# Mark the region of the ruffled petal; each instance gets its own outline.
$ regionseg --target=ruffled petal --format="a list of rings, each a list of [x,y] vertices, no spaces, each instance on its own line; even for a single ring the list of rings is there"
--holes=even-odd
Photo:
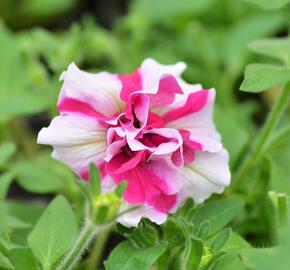
[[[116,75],[105,72],[102,72],[94,74],[80,70],[73,62],[69,66],[67,71],[63,73],[60,79],[64,81],[63,84],[58,102],[58,108],[61,114],[69,113],[86,114],[88,111],[90,115],[94,113],[100,115],[107,117],[110,117],[122,111],[124,105],[119,97],[122,85],[120,81]]]
[[[182,145],[183,141],[181,136],[178,130],[167,128],[155,128],[157,129],[153,129],[146,131],[144,131],[143,136],[146,137],[146,135],[157,135],[161,137],[166,138],[167,140],[163,142],[162,141],[157,145],[152,145],[150,146],[140,140],[128,140],[128,144],[129,146],[132,151],[136,151],[147,150],[151,152],[155,155],[162,155],[169,154],[174,152]]]
[[[181,185],[180,179],[178,171],[174,169],[163,159],[152,160],[148,163],[137,164],[141,158],[139,151],[134,158],[129,159],[123,153],[113,158],[110,162],[106,163],[106,173],[111,176],[118,185],[123,179],[129,182],[124,194],[124,199],[131,204],[141,204],[151,206],[162,212],[167,212],[175,205],[176,199],[176,193],[180,189]]]
[[[181,174],[183,181],[183,185],[179,195],[183,199],[187,199],[185,198],[192,197],[196,203],[200,203],[209,197],[213,193],[222,193],[225,187],[229,185],[231,176],[229,166],[229,158],[228,154],[226,150],[223,149],[217,153],[212,153],[206,152],[196,153],[194,162],[185,166],[182,171]]]
[[[171,128],[182,129],[190,131],[190,139],[201,144],[203,151],[216,152],[220,151],[222,147],[220,135],[216,130],[215,125],[213,121],[213,110],[215,95],[215,90],[211,89],[206,91],[199,91],[192,94],[192,98],[193,96],[198,94],[196,104],[190,104],[196,106],[187,106],[192,102],[188,102],[188,98],[184,103],[184,106],[173,108],[163,116],[167,122],[166,122],[165,126]],[[204,92],[208,95],[200,95],[197,93],[204,93]]]
[[[173,65],[163,65],[154,60],[154,59],[149,58],[144,60],[140,68],[140,72],[142,79],[143,90],[144,89],[158,89],[159,81],[162,76],[166,74],[169,74],[175,77],[175,78],[179,78],[186,68],[186,64],[183,62],[179,62]]]
[[[106,129],[96,121],[91,118],[82,117],[74,115],[65,115],[61,116],[58,116],[53,119],[49,127],[42,129],[39,133],[37,141],[38,143],[43,144],[52,145],[54,149],[52,156],[56,159],[66,164],[78,174],[81,174],[82,171],[87,168],[90,163],[99,163],[105,156],[107,147],[106,138]]]

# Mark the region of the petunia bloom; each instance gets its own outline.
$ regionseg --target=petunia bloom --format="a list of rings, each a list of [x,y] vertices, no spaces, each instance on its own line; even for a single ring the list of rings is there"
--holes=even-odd
[[[172,65],[162,65],[151,59],[146,59],[138,69],[131,74],[125,75],[120,75],[103,72],[93,74],[82,71],[74,64],[70,64],[67,71],[60,76],[63,84],[57,105],[60,115],[54,118],[49,127],[41,130],[38,137],[38,143],[52,145],[54,149],[52,155],[56,159],[66,164],[83,179],[88,179],[88,168],[90,163],[96,164],[101,172],[102,184],[102,192],[109,192],[124,179],[129,183],[124,193],[122,210],[135,205],[140,205],[138,209],[123,215],[118,219],[124,226],[136,226],[143,216],[159,224],[165,222],[168,214],[174,212],[185,199],[192,197],[197,204],[207,199],[212,193],[221,193],[230,182],[229,160],[227,151],[222,146],[220,136],[216,130],[212,117],[215,95],[215,89],[204,90],[201,85],[194,85],[186,83],[180,76],[187,67],[183,62]]]

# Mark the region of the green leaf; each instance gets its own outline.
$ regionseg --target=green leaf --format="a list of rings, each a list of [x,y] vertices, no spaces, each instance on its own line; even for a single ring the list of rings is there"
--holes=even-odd
[[[246,248],[250,248],[251,246],[243,237],[238,234],[232,231],[227,242],[225,244],[223,248],[226,251],[239,251],[242,249]]]
[[[11,268],[11,270],[15,269],[14,267],[8,258],[6,258],[0,251],[0,269],[6,269],[10,270]]]
[[[223,228],[227,224],[241,211],[243,207],[243,203],[237,199],[231,198],[229,199],[224,199],[216,201],[209,202],[202,205],[198,207],[191,217],[191,221],[193,222],[195,226],[199,226],[207,220],[211,223],[210,232],[212,234]]]
[[[101,188],[100,177],[99,172],[95,164],[91,164],[90,167],[90,179],[92,187],[93,195],[95,196],[100,194],[101,192]]]
[[[216,234],[213,238],[211,245],[211,249],[213,253],[217,252],[218,251],[225,245],[229,238],[231,233],[231,229],[227,228],[225,228]]]
[[[26,248],[14,248],[9,254],[9,258],[15,267],[15,270],[37,270],[39,269],[32,253],[30,249]]]
[[[288,22],[282,14],[275,13],[270,16],[267,14],[260,14],[254,13],[244,17],[239,20],[233,25],[229,29],[227,36],[224,40],[224,43],[220,53],[223,61],[224,61],[227,68],[229,74],[239,76],[245,65],[249,59],[250,55],[247,45],[251,42],[257,39],[262,38],[268,35],[272,35],[274,34],[288,25]]]
[[[289,175],[285,171],[283,167],[284,166],[279,163],[275,161],[277,160],[271,159],[270,162],[271,173],[270,174],[270,183],[271,189],[276,191],[277,192],[284,192],[290,195],[290,180]]]
[[[240,87],[240,90],[248,92],[252,92],[257,93],[275,86],[285,83],[290,80],[290,69],[288,68],[278,66],[274,65],[260,64],[251,64],[246,67],[245,74],[245,78]]]
[[[0,164],[5,164],[8,159],[13,155],[16,150],[16,149],[15,145],[11,142],[2,142],[0,146]]]
[[[0,176],[0,200],[3,200],[5,198],[10,185],[12,182],[14,178],[14,173],[10,172],[8,172]]]
[[[240,114],[240,109],[238,112],[235,110],[226,110],[225,108],[221,108],[217,106],[215,109],[215,118],[218,131],[222,134],[223,141],[225,148],[229,151],[230,157],[230,163],[232,168],[234,168],[242,151],[244,150],[250,138],[249,131],[245,124],[241,123],[239,118]],[[244,107],[240,107],[241,110],[244,110]],[[239,137],[239,140],[235,139]]]
[[[125,241],[120,244],[113,250],[108,259],[105,263],[106,270],[133,270],[131,269],[145,270],[149,269],[152,264],[165,252],[168,243],[163,243],[157,246],[152,247],[143,249],[136,249],[129,241]]]
[[[279,248],[275,248],[253,249],[249,249],[243,250],[241,251],[241,255],[242,259],[246,265],[252,269],[259,270],[271,270],[275,269],[284,270],[288,270],[290,261],[289,256],[289,249],[286,247],[280,247]]]
[[[157,21],[163,21],[166,19],[172,18],[178,16],[183,16],[195,14],[204,12],[210,8],[215,2],[215,0],[197,0],[193,1],[189,0],[178,1],[172,0],[161,0],[157,1],[151,0],[138,0],[133,2],[132,11],[135,15],[143,17],[148,17],[152,20]]]
[[[4,228],[5,222],[5,212],[4,203],[0,201],[0,235],[1,235]]]
[[[263,39],[254,41],[249,44],[249,48],[253,51],[267,56],[272,57],[281,61],[287,65],[290,59],[289,58],[290,42],[289,38],[273,38],[269,39]]]
[[[16,174],[17,178],[17,183],[26,190],[30,192],[41,193],[49,193],[59,191],[64,189],[68,190],[68,186],[65,187],[65,181],[64,177],[66,177],[65,173],[65,167],[61,172],[59,169],[59,164],[49,158],[44,158],[39,160],[33,161],[35,160],[22,161],[15,164],[14,168],[13,168]]]
[[[74,214],[67,200],[62,196],[57,196],[49,205],[42,215],[34,228],[30,234],[28,238],[28,243],[35,257],[39,260],[44,270],[51,269],[54,264],[61,258],[70,247],[72,243],[75,238],[77,231],[77,222]]]
[[[121,198],[124,192],[127,187],[128,183],[127,181],[122,181],[117,187],[115,190],[115,192],[117,195],[117,196]]]
[[[1,252],[5,255],[7,256],[11,248],[11,241],[9,236],[6,230],[3,230],[1,234],[0,235],[0,252]]]
[[[42,93],[39,90],[32,86],[27,77],[26,70],[21,60],[23,59],[21,52],[18,46],[17,36],[12,34],[9,30],[0,23],[0,41],[1,47],[0,56],[1,60],[0,65],[0,72],[1,76],[0,83],[0,117],[5,117],[17,114],[25,114],[38,112],[46,108],[51,101],[47,98],[44,98]]]
[[[178,257],[176,261],[175,269],[180,270],[197,270],[201,260],[203,253],[203,241],[202,241],[191,236],[187,235],[185,239],[185,246],[181,253]]]
[[[249,268],[245,266],[239,258],[237,254],[234,254],[230,253],[221,257],[212,264],[208,270],[249,270]]]
[[[251,3],[255,4],[264,9],[270,9],[268,10],[281,8],[290,2],[289,0],[244,0],[246,1],[250,3]]]

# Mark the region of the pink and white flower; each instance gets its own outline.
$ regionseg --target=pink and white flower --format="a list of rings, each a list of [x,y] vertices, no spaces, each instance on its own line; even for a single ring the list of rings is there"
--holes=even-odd
[[[83,179],[88,179],[88,167],[90,163],[94,163],[100,168],[103,192],[108,192],[123,180],[128,180],[128,185],[123,196],[124,202],[120,210],[124,210],[133,205],[141,205],[138,209],[121,216],[118,221],[127,226],[136,226],[142,217],[146,217],[159,224],[165,222],[168,214],[175,211],[186,198],[191,197],[198,203],[202,202],[213,193],[221,193],[230,182],[229,160],[227,151],[222,146],[220,136],[216,130],[212,117],[215,95],[215,89],[203,90],[201,85],[194,85],[186,83],[180,76],[187,66],[182,62],[172,65],[162,65],[151,59],[146,59],[136,71],[128,75],[120,75],[103,72],[92,74],[79,70],[75,64],[69,65],[68,70],[61,75],[63,83],[57,106],[60,115],[54,118],[49,127],[41,130],[38,137],[38,143],[52,145],[54,149],[52,155],[56,159],[66,164]]]

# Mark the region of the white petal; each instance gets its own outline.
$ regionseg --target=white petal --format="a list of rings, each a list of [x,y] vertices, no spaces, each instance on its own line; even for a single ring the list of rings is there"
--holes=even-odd
[[[175,64],[171,65],[164,65],[159,63],[153,59],[149,58],[144,60],[140,68],[140,71],[142,78],[143,89],[157,89],[159,81],[162,75],[167,74],[169,74],[177,78],[179,78],[186,68],[186,64],[183,62],[179,62]]]
[[[124,226],[129,227],[137,227],[139,222],[141,221],[142,217],[147,218],[159,225],[163,223],[167,220],[167,215],[166,213],[162,213],[152,208],[149,208],[145,206],[141,206],[135,210],[126,213],[121,215],[117,220],[120,223]],[[120,213],[121,213],[128,210],[128,209],[132,208],[132,205],[130,205],[126,202],[123,202],[121,207],[120,209]]]
[[[56,159],[61,161],[66,164],[78,174],[92,162],[96,163],[100,161],[104,158],[107,146],[106,139],[106,129],[93,119],[84,117],[67,115],[63,115],[54,118],[48,128],[43,128],[38,135],[37,143],[51,145],[55,148],[54,149],[52,156]]]
[[[183,180],[183,186],[181,191],[180,196],[184,199],[188,197],[192,197],[196,203],[200,203],[209,197],[213,193],[222,193],[225,187],[229,185],[231,176],[229,166],[229,159],[228,154],[226,150],[222,149],[219,153],[213,153],[205,152],[197,153],[194,161],[190,164],[185,166],[181,173]]]
[[[74,98],[87,103],[93,107],[96,111],[106,116],[112,116],[116,113],[122,111],[123,105],[120,99],[120,93],[122,85],[117,76],[106,72],[102,72],[94,74],[80,70],[73,62],[69,66],[67,71],[61,75],[60,79],[64,81],[61,91],[60,95],[59,102],[65,97]]]

